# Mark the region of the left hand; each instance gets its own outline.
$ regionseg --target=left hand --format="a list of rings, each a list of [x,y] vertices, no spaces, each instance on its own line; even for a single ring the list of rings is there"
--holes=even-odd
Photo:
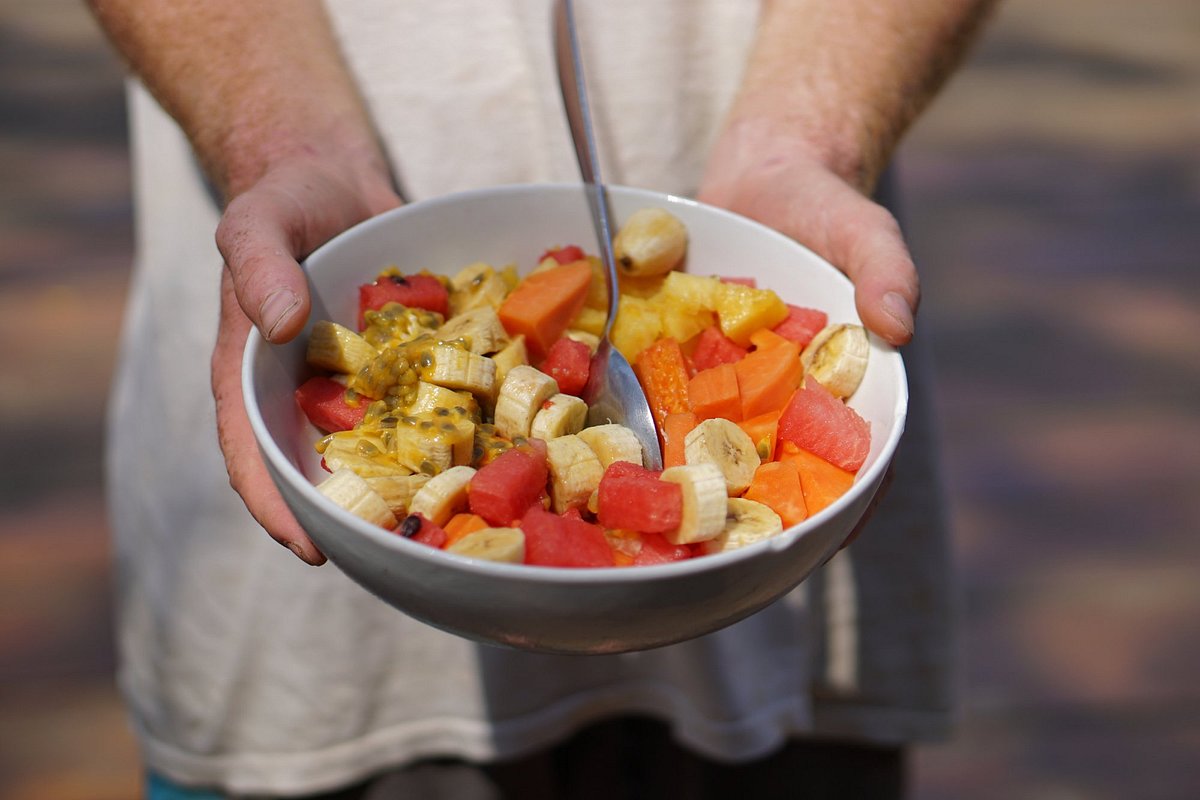
[[[754,147],[727,134],[713,150],[698,199],[750,217],[800,242],[847,274],[854,284],[857,311],[866,327],[892,345],[902,345],[911,340],[920,293],[916,269],[894,216],[799,146]]]

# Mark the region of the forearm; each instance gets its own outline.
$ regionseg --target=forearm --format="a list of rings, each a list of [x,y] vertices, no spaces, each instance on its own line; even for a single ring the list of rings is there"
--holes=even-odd
[[[912,0],[903,3],[872,0],[767,0],[752,55],[725,132],[739,141],[740,147],[760,158],[787,157],[789,148],[801,149],[859,188],[869,192],[904,132],[957,64],[994,0]]]
[[[320,0],[261,3],[238,0],[89,0],[96,16],[121,54],[166,110],[182,125],[205,169],[227,199],[233,197],[262,177],[272,164],[283,158],[320,156],[332,147],[361,155],[362,162],[386,171],[366,110],[338,50]]]

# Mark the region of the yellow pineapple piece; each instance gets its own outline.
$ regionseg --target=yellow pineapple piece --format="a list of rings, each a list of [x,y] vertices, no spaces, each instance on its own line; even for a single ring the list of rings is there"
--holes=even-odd
[[[607,317],[607,308],[599,309],[585,306],[572,321],[569,327],[576,330],[586,331],[597,336],[601,336]]]
[[[744,346],[749,344],[751,335],[759,329],[773,327],[788,316],[788,310],[781,298],[773,290],[753,288],[734,283],[720,283],[716,310],[722,332],[737,344]]]
[[[661,292],[649,301],[658,308],[661,320],[663,333],[681,343],[687,342],[706,328],[716,323],[716,316],[713,311],[697,306],[688,305],[670,296],[664,296]]]
[[[607,313],[608,305],[608,295],[604,268],[600,259],[594,256],[588,256],[587,259],[592,270],[592,276],[587,296],[584,304],[585,308],[596,309]]]
[[[610,333],[610,338],[613,344],[631,363],[640,352],[662,336],[662,320],[658,310],[652,302],[642,297],[622,295],[619,301],[617,317]]]
[[[620,294],[624,296],[630,296],[645,299],[651,297],[659,291],[664,281],[664,276],[637,277],[618,274],[618,286]]]
[[[672,271],[666,275],[660,291],[661,295],[674,300],[687,307],[713,311],[717,310],[719,296],[722,284],[718,278],[711,276],[700,276],[682,272]]]

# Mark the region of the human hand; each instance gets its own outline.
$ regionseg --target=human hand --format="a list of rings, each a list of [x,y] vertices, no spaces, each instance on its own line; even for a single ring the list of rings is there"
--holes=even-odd
[[[309,564],[320,565],[326,559],[296,521],[271,480],[252,433],[242,398],[240,371],[245,341],[253,324],[272,343],[288,342],[302,330],[311,309],[306,280],[298,262],[327,240],[356,223],[400,204],[386,171],[373,162],[359,163],[350,157],[321,160],[306,156],[287,159],[273,166],[230,201],[215,234],[225,265],[221,282],[221,319],[211,365],[219,440],[232,484],[253,516],[271,536]]]
[[[913,337],[915,313],[919,302],[919,284],[916,270],[894,216],[797,144],[765,145],[728,135],[719,142],[710,159],[699,196],[702,201],[731,210],[768,225],[803,244],[847,274],[855,285],[856,308],[866,327],[892,345],[903,345]]]

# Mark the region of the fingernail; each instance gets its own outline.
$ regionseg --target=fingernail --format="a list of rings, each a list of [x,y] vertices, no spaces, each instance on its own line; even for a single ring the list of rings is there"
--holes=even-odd
[[[905,298],[896,292],[888,292],[882,297],[881,304],[884,311],[899,323],[910,336],[914,333],[914,322],[911,307]]]
[[[272,340],[277,329],[288,319],[299,304],[299,300],[293,292],[287,289],[281,288],[273,291],[265,298],[259,309],[259,317],[266,330],[266,339]]]
[[[285,544],[296,556],[306,563],[311,565],[314,563],[303,550],[298,543],[293,542],[289,542]]]

